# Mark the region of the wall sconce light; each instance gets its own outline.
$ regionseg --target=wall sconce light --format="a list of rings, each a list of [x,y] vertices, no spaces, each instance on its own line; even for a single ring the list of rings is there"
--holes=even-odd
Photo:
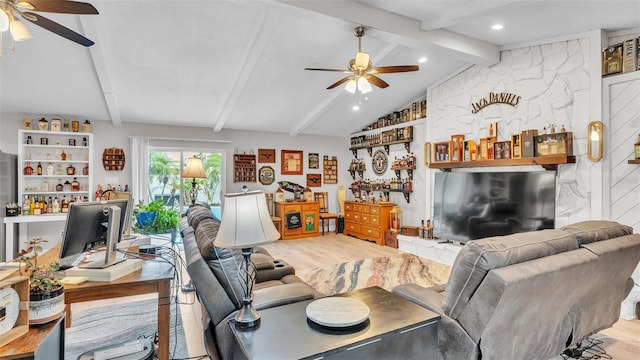
[[[589,123],[588,128],[587,155],[588,159],[594,162],[601,160],[603,153],[603,123],[600,121],[593,121]]]

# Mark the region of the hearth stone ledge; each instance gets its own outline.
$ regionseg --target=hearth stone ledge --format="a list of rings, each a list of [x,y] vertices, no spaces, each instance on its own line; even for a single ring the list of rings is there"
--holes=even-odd
[[[458,253],[461,249],[463,245],[454,243],[440,243],[436,240],[428,240],[417,237],[402,235],[397,236],[399,250],[413,254],[429,260],[435,261],[447,265],[452,266],[455,259]]]

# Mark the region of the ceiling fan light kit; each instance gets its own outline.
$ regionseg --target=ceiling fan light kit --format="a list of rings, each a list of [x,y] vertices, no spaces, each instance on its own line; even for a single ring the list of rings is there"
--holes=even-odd
[[[350,75],[341,79],[327,87],[327,89],[332,89],[346,82],[345,91],[354,94],[358,89],[363,95],[372,91],[372,85],[382,88],[386,88],[390,85],[374,74],[419,71],[419,65],[411,65],[389,66],[373,68],[369,53],[362,52],[361,47],[361,39],[367,30],[364,26],[359,26],[354,29],[354,34],[358,39],[358,51],[354,59],[350,59],[348,69],[344,70],[336,69],[312,68],[305,68],[305,70],[339,72],[345,73]]]
[[[79,15],[84,14],[95,15],[99,13],[91,4],[79,2],[63,0],[30,0],[26,1],[8,0],[0,0],[0,40],[1,38],[1,32],[10,31],[13,41],[17,42],[32,39],[33,37],[29,29],[21,22],[17,19],[15,13],[19,14],[23,19],[65,38],[84,46],[90,46],[94,44],[92,41],[70,29],[41,15],[25,11],[47,12]]]

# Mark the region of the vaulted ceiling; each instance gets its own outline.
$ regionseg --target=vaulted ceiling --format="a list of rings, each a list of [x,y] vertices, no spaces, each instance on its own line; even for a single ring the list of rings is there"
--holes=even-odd
[[[32,40],[15,43],[15,51],[10,50],[11,36],[4,32],[0,62],[0,113],[22,113],[48,117],[59,116],[111,121],[115,126],[125,122],[195,126],[214,131],[233,129],[281,132],[291,134],[346,135],[358,130],[385,114],[402,108],[424,95],[428,87],[471,64],[491,65],[499,61],[499,48],[572,35],[598,29],[614,30],[640,27],[640,0],[573,1],[569,0],[541,1],[510,0],[500,1],[371,0],[349,1],[234,0],[184,1],[144,0],[114,1],[89,1],[99,10],[99,15],[42,14],[95,41],[95,46],[86,48],[26,22],[34,36]],[[417,72],[379,75],[391,85],[385,89],[376,88],[365,96],[347,93],[342,86],[329,90],[325,88],[343,77],[343,73],[304,71],[305,67],[345,69],[359,48],[353,29],[361,24],[368,29],[362,40],[362,50],[370,54],[374,66],[418,64],[418,57],[428,57]],[[503,31],[491,30],[493,23],[504,24]],[[360,102],[360,111],[351,109]]]

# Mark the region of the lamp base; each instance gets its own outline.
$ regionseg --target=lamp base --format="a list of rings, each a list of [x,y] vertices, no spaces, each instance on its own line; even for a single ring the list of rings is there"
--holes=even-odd
[[[260,316],[258,312],[257,312],[252,305],[251,298],[247,303],[246,298],[244,302],[235,319],[237,328],[246,329],[255,327],[260,324]]]

